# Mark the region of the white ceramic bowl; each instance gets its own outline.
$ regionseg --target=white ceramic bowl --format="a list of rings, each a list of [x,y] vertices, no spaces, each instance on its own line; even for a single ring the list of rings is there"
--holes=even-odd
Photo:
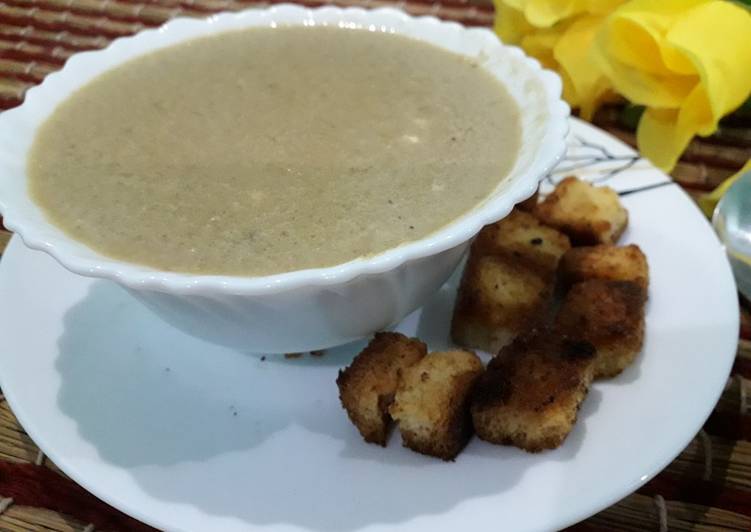
[[[41,85],[28,91],[24,105],[0,115],[0,208],[7,227],[20,235],[29,247],[47,252],[73,273],[116,281],[169,322],[204,339],[250,351],[277,353],[321,349],[352,341],[395,323],[424,302],[452,274],[470,241],[482,226],[504,217],[516,203],[532,195],[542,177],[555,165],[564,152],[569,108],[560,98],[561,80],[516,48],[502,45],[490,30],[467,28],[431,17],[415,18],[392,8],[370,10],[327,7],[311,9],[290,5],[279,5],[269,8],[222,14],[205,19],[176,19],[159,28],[116,40],[104,50],[77,54],[69,60],[61,71],[49,75]],[[368,258],[361,258],[333,267],[305,270],[262,277],[200,276],[162,271],[105,257],[74,240],[50,223],[27,194],[25,159],[38,127],[68,95],[105,71],[136,56],[195,37],[254,26],[276,27],[292,25],[332,25],[354,30],[399,33],[472,58],[502,82],[522,111],[522,148],[512,172],[484,202],[436,233]]]

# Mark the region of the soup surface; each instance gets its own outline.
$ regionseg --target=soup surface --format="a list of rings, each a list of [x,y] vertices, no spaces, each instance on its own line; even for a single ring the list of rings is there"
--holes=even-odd
[[[387,33],[330,28],[292,27],[231,32],[187,42],[134,59],[100,76],[65,100],[39,130],[27,164],[31,194],[55,226],[104,255],[164,270],[203,274],[262,275],[339,264],[419,239],[441,228],[484,200],[511,170],[520,139],[519,111],[502,85],[471,61],[428,44]]]

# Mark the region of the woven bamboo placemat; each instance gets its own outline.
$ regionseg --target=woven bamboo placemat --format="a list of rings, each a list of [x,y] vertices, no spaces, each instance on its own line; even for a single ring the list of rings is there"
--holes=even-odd
[[[720,400],[703,429],[690,444],[662,473],[622,501],[570,529],[581,531],[669,531],[751,530],[751,312],[744,302],[742,332],[733,373]],[[158,25],[175,16],[201,17],[220,11],[267,5],[275,2],[219,0],[154,0],[146,3],[135,0],[0,0],[0,111],[21,104],[25,91],[59,68],[74,52],[105,47],[112,39]],[[0,393],[0,531],[154,531],[106,505],[70,480],[40,452],[15,418]],[[672,175],[692,196],[713,188],[751,158],[751,116],[735,116],[725,122],[717,136],[693,142]],[[342,0],[333,4],[372,7],[394,5],[414,14],[429,14],[470,25],[485,26],[493,24],[493,8],[490,0]],[[632,145],[635,137],[620,106],[601,109],[594,122]],[[4,248],[10,234],[0,231],[0,250]],[[312,6],[328,3],[320,0],[305,0],[299,3]],[[687,397],[690,401],[691,390],[684,390]]]

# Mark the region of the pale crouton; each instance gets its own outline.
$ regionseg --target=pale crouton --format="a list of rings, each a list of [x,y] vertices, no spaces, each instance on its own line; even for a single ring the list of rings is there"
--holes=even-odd
[[[571,246],[568,237],[555,229],[544,225],[531,214],[515,209],[507,217],[496,223],[484,227],[478,235],[472,247],[472,253],[482,255],[502,255],[536,269],[544,274],[551,274],[556,271],[560,259]]]
[[[641,349],[644,337],[646,292],[637,282],[625,281],[592,280],[575,284],[567,294],[556,320],[556,325],[561,332],[588,341],[597,348],[594,378],[612,377],[618,374],[633,361]]]
[[[404,369],[419,361],[427,352],[426,344],[416,339],[411,339],[401,334],[382,332],[376,334],[374,338],[364,350],[357,355],[350,366],[338,374],[337,382],[341,401],[351,420],[366,441],[385,446],[390,422],[388,410],[397,388],[399,371]]]
[[[487,255],[478,257],[470,256],[458,292],[452,321],[451,332],[453,341],[459,345],[495,353],[510,342],[519,334],[543,322],[547,317],[552,301],[554,282],[551,276],[542,275],[518,261],[500,256]]]
[[[551,304],[556,272],[560,258],[571,247],[568,238],[557,230],[543,225],[531,214],[515,209],[506,218],[481,230],[472,246],[468,263],[465,269],[456,302],[452,324],[452,337],[455,343],[471,348],[477,348],[493,353],[509,343],[519,334],[545,321]]]
[[[616,242],[626,228],[628,221],[628,213],[622,205],[616,192],[608,187],[597,187],[573,177],[568,177],[559,183],[553,192],[536,206],[535,215],[545,224],[554,227],[567,234],[574,245],[612,244]]]
[[[485,373],[478,380],[472,395],[471,413],[475,431],[480,438],[493,443],[516,446],[530,452],[537,452],[558,447],[564,440],[574,425],[579,407],[586,395],[592,379],[595,350],[589,342],[572,340],[553,331],[537,330],[518,338],[491,361]]]
[[[600,245],[598,246],[573,248],[563,256],[559,268],[560,278],[565,285],[569,286],[581,281],[596,279],[627,281],[631,281],[636,283],[646,290],[648,285],[649,277],[647,261],[645,256],[637,245],[631,245],[620,247],[612,245]]]
[[[431,353],[411,367],[402,370],[399,384],[394,401],[390,408],[390,414],[398,424],[404,445],[414,451],[452,461],[466,444],[471,434],[471,422],[469,416],[469,395],[474,382],[484,369],[481,361],[473,352],[455,351]]]

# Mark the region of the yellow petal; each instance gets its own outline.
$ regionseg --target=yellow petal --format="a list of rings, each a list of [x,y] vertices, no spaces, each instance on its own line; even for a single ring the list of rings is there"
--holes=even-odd
[[[511,2],[500,0],[494,0],[495,9],[494,30],[503,42],[509,44],[519,44],[524,36],[536,30],[536,29],[527,22],[522,11],[508,5]]]
[[[570,75],[558,62],[555,55],[555,50],[558,43],[569,27],[570,23],[566,21],[557,24],[551,28],[537,30],[533,33],[522,38],[520,45],[528,54],[535,58],[546,68],[557,71],[560,76],[563,83],[563,98],[573,107],[580,107],[579,95]]]
[[[672,169],[680,156],[690,141],[695,132],[677,127],[678,119],[678,111],[653,109],[648,108],[642,116],[637,129],[637,142],[642,155],[651,160],[657,167],[666,172]]]
[[[569,26],[554,46],[554,56],[566,76],[565,80],[571,87],[571,94],[564,95],[571,105],[580,107],[583,119],[590,119],[603,98],[610,91],[610,84],[596,64],[592,55],[592,44],[597,31],[604,20],[604,16],[584,16],[579,18]]]
[[[624,22],[628,21],[641,32],[646,33],[640,37],[652,40],[650,55],[643,55],[628,46],[621,48],[619,60],[658,75],[691,75],[696,73],[694,66],[683,54],[676,50],[665,41],[664,36],[689,13],[696,8],[719,0],[633,0],[618,10],[617,16]],[[706,27],[700,30],[705,31]]]
[[[695,134],[709,135],[713,133],[717,128],[719,116],[715,118],[713,113],[705,85],[698,84],[694,89],[682,103],[679,109],[678,118],[676,123],[676,127],[687,131],[691,131]]]
[[[523,11],[526,4],[527,0],[498,0],[501,1],[510,7],[519,11]]]
[[[702,93],[683,105],[685,111],[680,121],[688,123],[704,136],[713,133],[720,118],[742,104],[751,92],[751,47],[748,42],[751,35],[751,14],[742,8],[729,2],[714,0],[695,7],[679,19],[666,35],[667,42],[691,61],[700,77]],[[702,106],[697,110],[693,108],[697,105]],[[702,102],[700,96],[707,99]]]
[[[659,49],[659,33],[655,26],[661,25],[658,17],[653,14],[632,13],[619,11],[612,18],[608,28],[609,32],[607,46],[607,53],[624,65],[657,75],[667,74],[665,66],[661,59]]]
[[[608,20],[598,38],[598,58],[604,71],[618,91],[635,103],[657,108],[677,108],[693,93],[697,83],[706,84],[714,116],[718,117],[741,104],[751,89],[751,48],[746,44],[751,31],[751,15],[742,8],[722,0],[632,0],[618,9]]]
[[[711,218],[717,204],[722,197],[737,179],[743,174],[751,170],[751,160],[750,158],[741,170],[729,177],[711,192],[702,196],[698,200],[698,204],[706,216]]]
[[[558,70],[558,64],[554,55],[554,48],[564,31],[564,27],[558,24],[556,27],[537,31],[522,38],[520,45],[527,53],[540,61],[544,67]]]
[[[524,12],[525,17],[530,24],[540,28],[548,28],[568,18],[584,14],[592,14],[603,15],[609,13],[627,0],[505,0],[509,5]]]
[[[694,134],[708,135],[715,131],[720,118],[742,104],[751,92],[751,47],[746,43],[751,32],[751,15],[745,9],[724,0],[632,0],[616,10],[606,21],[596,40],[596,56],[604,74],[618,92],[633,102],[649,107],[639,126],[637,136],[641,152],[663,169],[670,170]]]
[[[546,28],[585,9],[586,5],[586,0],[529,0],[525,3],[524,10],[524,14],[526,18],[532,25],[543,28]]]
[[[626,4],[609,18],[598,35],[595,48],[595,56],[598,63],[617,91],[634,103],[647,106],[663,108],[678,107],[695,86],[698,81],[698,74],[687,75],[679,72],[672,72],[662,59],[661,44],[662,39],[656,29],[664,24],[665,20],[657,22],[655,16],[648,14],[637,14],[627,9],[631,4]]]
[[[609,14],[620,5],[624,3],[627,0],[588,0],[587,5],[587,11],[592,14]]]
[[[635,104],[660,108],[677,108],[696,85],[698,76],[686,76],[660,77],[624,64],[602,52],[602,47],[598,46],[594,48],[596,61],[602,71],[610,81],[616,91]]]

